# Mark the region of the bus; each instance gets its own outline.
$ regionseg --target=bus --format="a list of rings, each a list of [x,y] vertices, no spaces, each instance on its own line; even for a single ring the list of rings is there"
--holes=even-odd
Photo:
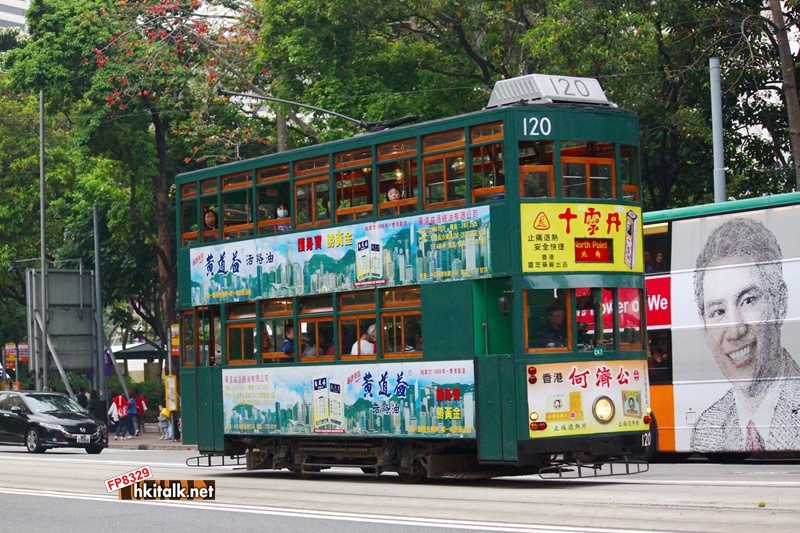
[[[796,455],[800,449],[800,368],[796,362],[800,351],[800,241],[794,233],[800,216],[800,193],[792,193],[645,213],[644,238],[646,271],[648,350],[653,416],[651,443],[647,457],[677,458],[697,453],[718,461],[733,462],[752,456]]]
[[[392,472],[408,483],[445,476],[547,475],[565,477],[627,474],[647,471],[646,451],[650,417],[644,315],[644,269],[637,116],[610,103],[596,79],[534,74],[497,83],[486,109],[459,116],[394,128],[178,175],[177,182],[181,416],[184,442],[199,445],[192,467],[244,463],[248,469],[287,469],[304,477],[333,467],[352,467],[371,475]],[[621,308],[619,313],[603,313],[604,307]]]

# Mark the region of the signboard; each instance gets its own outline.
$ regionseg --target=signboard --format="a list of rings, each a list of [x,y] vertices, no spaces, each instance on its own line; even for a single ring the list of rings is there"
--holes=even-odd
[[[637,207],[595,203],[576,204],[549,203],[545,204],[521,204],[522,272],[578,272],[591,271],[643,273],[641,209]]]
[[[647,367],[645,361],[620,360],[616,361],[595,361],[543,364],[535,365],[538,382],[528,386],[528,412],[540,414],[538,420],[548,423],[545,430],[529,430],[529,437],[536,438],[582,435],[598,432],[610,433],[646,430],[643,420],[644,411],[650,403],[647,381]],[[610,400],[614,407],[613,416],[605,423],[594,416],[593,406],[601,397]]]
[[[179,407],[178,403],[177,382],[177,377],[174,375],[167,375],[165,378],[165,396],[166,408],[170,411],[177,411]]]
[[[475,437],[475,381],[472,361],[378,363],[374,362],[345,365],[330,365],[272,368],[222,369],[224,431],[228,434],[306,434],[392,436],[417,436],[451,438]]]
[[[193,306],[276,297],[329,293],[379,286],[393,286],[487,277],[491,274],[489,262],[490,211],[488,206],[477,206],[437,213],[426,213],[402,218],[315,230],[309,232],[273,235],[239,242],[221,242],[191,250],[191,300]]]

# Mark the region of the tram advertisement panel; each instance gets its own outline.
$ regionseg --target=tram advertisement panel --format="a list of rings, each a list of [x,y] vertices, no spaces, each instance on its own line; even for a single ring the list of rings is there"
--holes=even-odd
[[[193,306],[285,296],[296,296],[344,291],[373,286],[390,286],[487,277],[491,274],[489,241],[490,211],[489,206],[477,206],[437,213],[425,213],[412,216],[284,235],[267,236],[235,242],[221,242],[191,250],[191,300]]]
[[[545,204],[521,204],[522,272],[573,271],[643,272],[641,208],[636,207],[606,204],[549,203]]]
[[[535,367],[537,382],[528,386],[528,413],[538,415],[535,421],[546,422],[548,426],[543,430],[529,430],[529,437],[534,438],[575,436],[600,432],[612,433],[617,432],[640,431],[647,429],[643,421],[644,411],[650,404],[647,382],[647,367],[645,361],[619,360],[618,361],[576,362],[529,365]],[[610,407],[611,411],[604,409],[605,417],[596,416],[599,404]]]
[[[785,206],[740,213],[676,221],[672,223],[671,301],[672,353],[676,431],[676,449],[700,452],[746,452],[800,450],[800,279],[800,241],[797,237],[797,222],[800,218],[800,206]]]
[[[445,361],[440,362],[368,363],[336,366],[332,365],[268,368],[223,369],[223,404],[225,433],[267,435],[287,434],[369,436],[418,436],[442,438],[475,438],[475,381],[472,361]]]

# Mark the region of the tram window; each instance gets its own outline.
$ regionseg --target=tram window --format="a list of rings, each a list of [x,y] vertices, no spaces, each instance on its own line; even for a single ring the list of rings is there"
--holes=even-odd
[[[643,293],[640,289],[628,288],[617,289],[618,297],[618,315],[620,334],[620,350],[639,350],[643,349],[642,327],[642,313],[645,308],[643,300]]]
[[[525,198],[532,198],[553,197],[555,189],[553,178],[552,166],[522,166],[520,169],[520,176],[521,196]]]
[[[364,290],[360,291],[354,291],[340,294],[339,297],[340,310],[345,311],[356,310],[375,309],[375,292],[372,290]]]
[[[220,364],[222,355],[221,344],[221,324],[218,317],[219,311],[219,306],[215,306],[197,310],[197,317],[198,359],[197,363],[201,366],[211,366]]]
[[[333,312],[333,296],[329,294],[325,295],[304,297],[300,301],[300,313],[304,314],[329,312]]]
[[[502,122],[494,122],[494,123],[478,125],[471,128],[471,139],[473,143],[478,143],[493,140],[499,140],[503,138],[503,133],[504,131]]]
[[[197,198],[195,197],[181,200],[181,229],[182,245],[187,246],[198,243],[198,228],[197,221],[198,217]]]
[[[623,145],[620,148],[620,166],[618,174],[622,185],[622,198],[626,200],[635,201],[639,199],[638,159],[638,155],[637,148],[633,146]]]
[[[370,166],[335,172],[335,209],[337,221],[347,221],[371,218],[373,214],[372,183],[372,170]]]
[[[228,320],[233,320],[252,319],[256,317],[255,308],[255,302],[246,302],[244,303],[228,304]]]
[[[255,347],[256,332],[255,323],[251,322],[245,323],[231,323],[227,324],[227,364],[251,364],[255,363],[257,351]]]
[[[287,219],[279,220],[277,214],[277,205],[282,202],[290,205],[290,190],[288,181],[283,181],[266,184],[258,187],[257,192],[258,218],[258,230],[259,234],[272,233],[279,231],[278,227],[287,223]]]
[[[254,227],[252,214],[251,189],[249,188],[241,189],[225,190],[222,195],[222,214],[223,234],[225,238],[236,238],[254,235]]]
[[[505,181],[503,163],[503,143],[495,143],[471,148],[473,203],[503,199],[505,195]]]
[[[423,138],[423,149],[425,152],[461,146],[465,145],[465,131],[462,129],[457,129],[444,132],[428,135]]]
[[[182,314],[182,325],[181,329],[182,337],[182,346],[183,350],[182,355],[182,363],[184,367],[192,367],[196,366],[196,347],[195,324],[195,317],[193,312],[187,312]]]
[[[423,164],[424,201],[425,209],[432,209],[454,205],[466,204],[466,164],[464,150],[424,157]]]
[[[295,183],[295,210],[298,227],[304,227],[328,224],[330,217],[330,197],[328,177],[327,175],[319,177],[313,178]]]
[[[563,163],[563,194],[565,197],[578,198],[587,198],[586,174],[586,165],[582,162],[577,162],[573,163]]]
[[[288,320],[278,318],[269,318],[261,320],[261,358],[264,363],[275,363],[291,361],[294,359],[294,353],[286,354],[282,351],[282,345],[285,338],[285,328]]]
[[[421,314],[418,310],[409,312],[387,313],[382,314],[382,351],[385,358],[402,357],[422,357],[422,339],[420,326],[421,320]]]
[[[383,307],[414,306],[419,306],[421,302],[420,295],[420,286],[403,286],[384,290],[383,293]]]
[[[573,315],[569,292],[565,290],[543,289],[524,290],[524,300],[527,347],[529,351],[554,350],[562,351],[571,349],[571,324]]]
[[[301,362],[310,362],[329,361],[334,359],[333,338],[334,334],[333,319],[331,316],[320,318],[308,318],[300,320],[300,332],[295,334],[295,343],[299,343],[298,350]]]
[[[215,241],[219,240],[219,226],[218,207],[216,201],[216,195],[212,198],[204,198],[202,201],[202,238],[203,242]]]
[[[379,202],[379,215],[384,216],[415,212],[417,208],[418,179],[416,159],[405,159],[392,162],[379,164],[377,168],[378,174]],[[395,190],[390,195],[391,189]]]
[[[340,339],[339,346],[342,360],[376,359],[377,344],[375,340],[367,340],[370,327],[375,325],[376,320],[374,314],[368,314],[364,315],[348,315],[340,317],[338,326],[339,338]],[[377,335],[376,328],[374,326],[372,331]],[[362,343],[362,336],[365,338]]]
[[[576,312],[578,324],[578,349],[585,351],[591,350],[595,347],[602,346],[610,350],[616,346],[616,331],[614,325],[614,317],[613,308],[614,302],[612,290],[603,288],[575,288]],[[620,320],[623,324],[625,319],[620,316]]]
[[[672,358],[670,336],[670,330],[648,331],[648,365],[650,381],[651,384],[666,384],[672,382]]]

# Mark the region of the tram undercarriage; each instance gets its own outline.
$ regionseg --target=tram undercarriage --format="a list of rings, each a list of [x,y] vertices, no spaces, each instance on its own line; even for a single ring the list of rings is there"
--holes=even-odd
[[[395,472],[403,482],[416,483],[429,479],[451,477],[475,479],[536,474],[544,478],[559,478],[598,477],[646,472],[649,466],[645,461],[632,459],[626,456],[597,458],[576,454],[525,454],[515,463],[478,461],[476,440],[463,441],[376,439],[339,439],[280,437],[226,437],[226,450],[231,450],[223,454],[208,454],[186,460],[188,466],[203,466],[246,465],[247,470],[289,470],[302,477],[308,477],[330,468],[357,468],[367,475],[378,476],[385,472]]]

